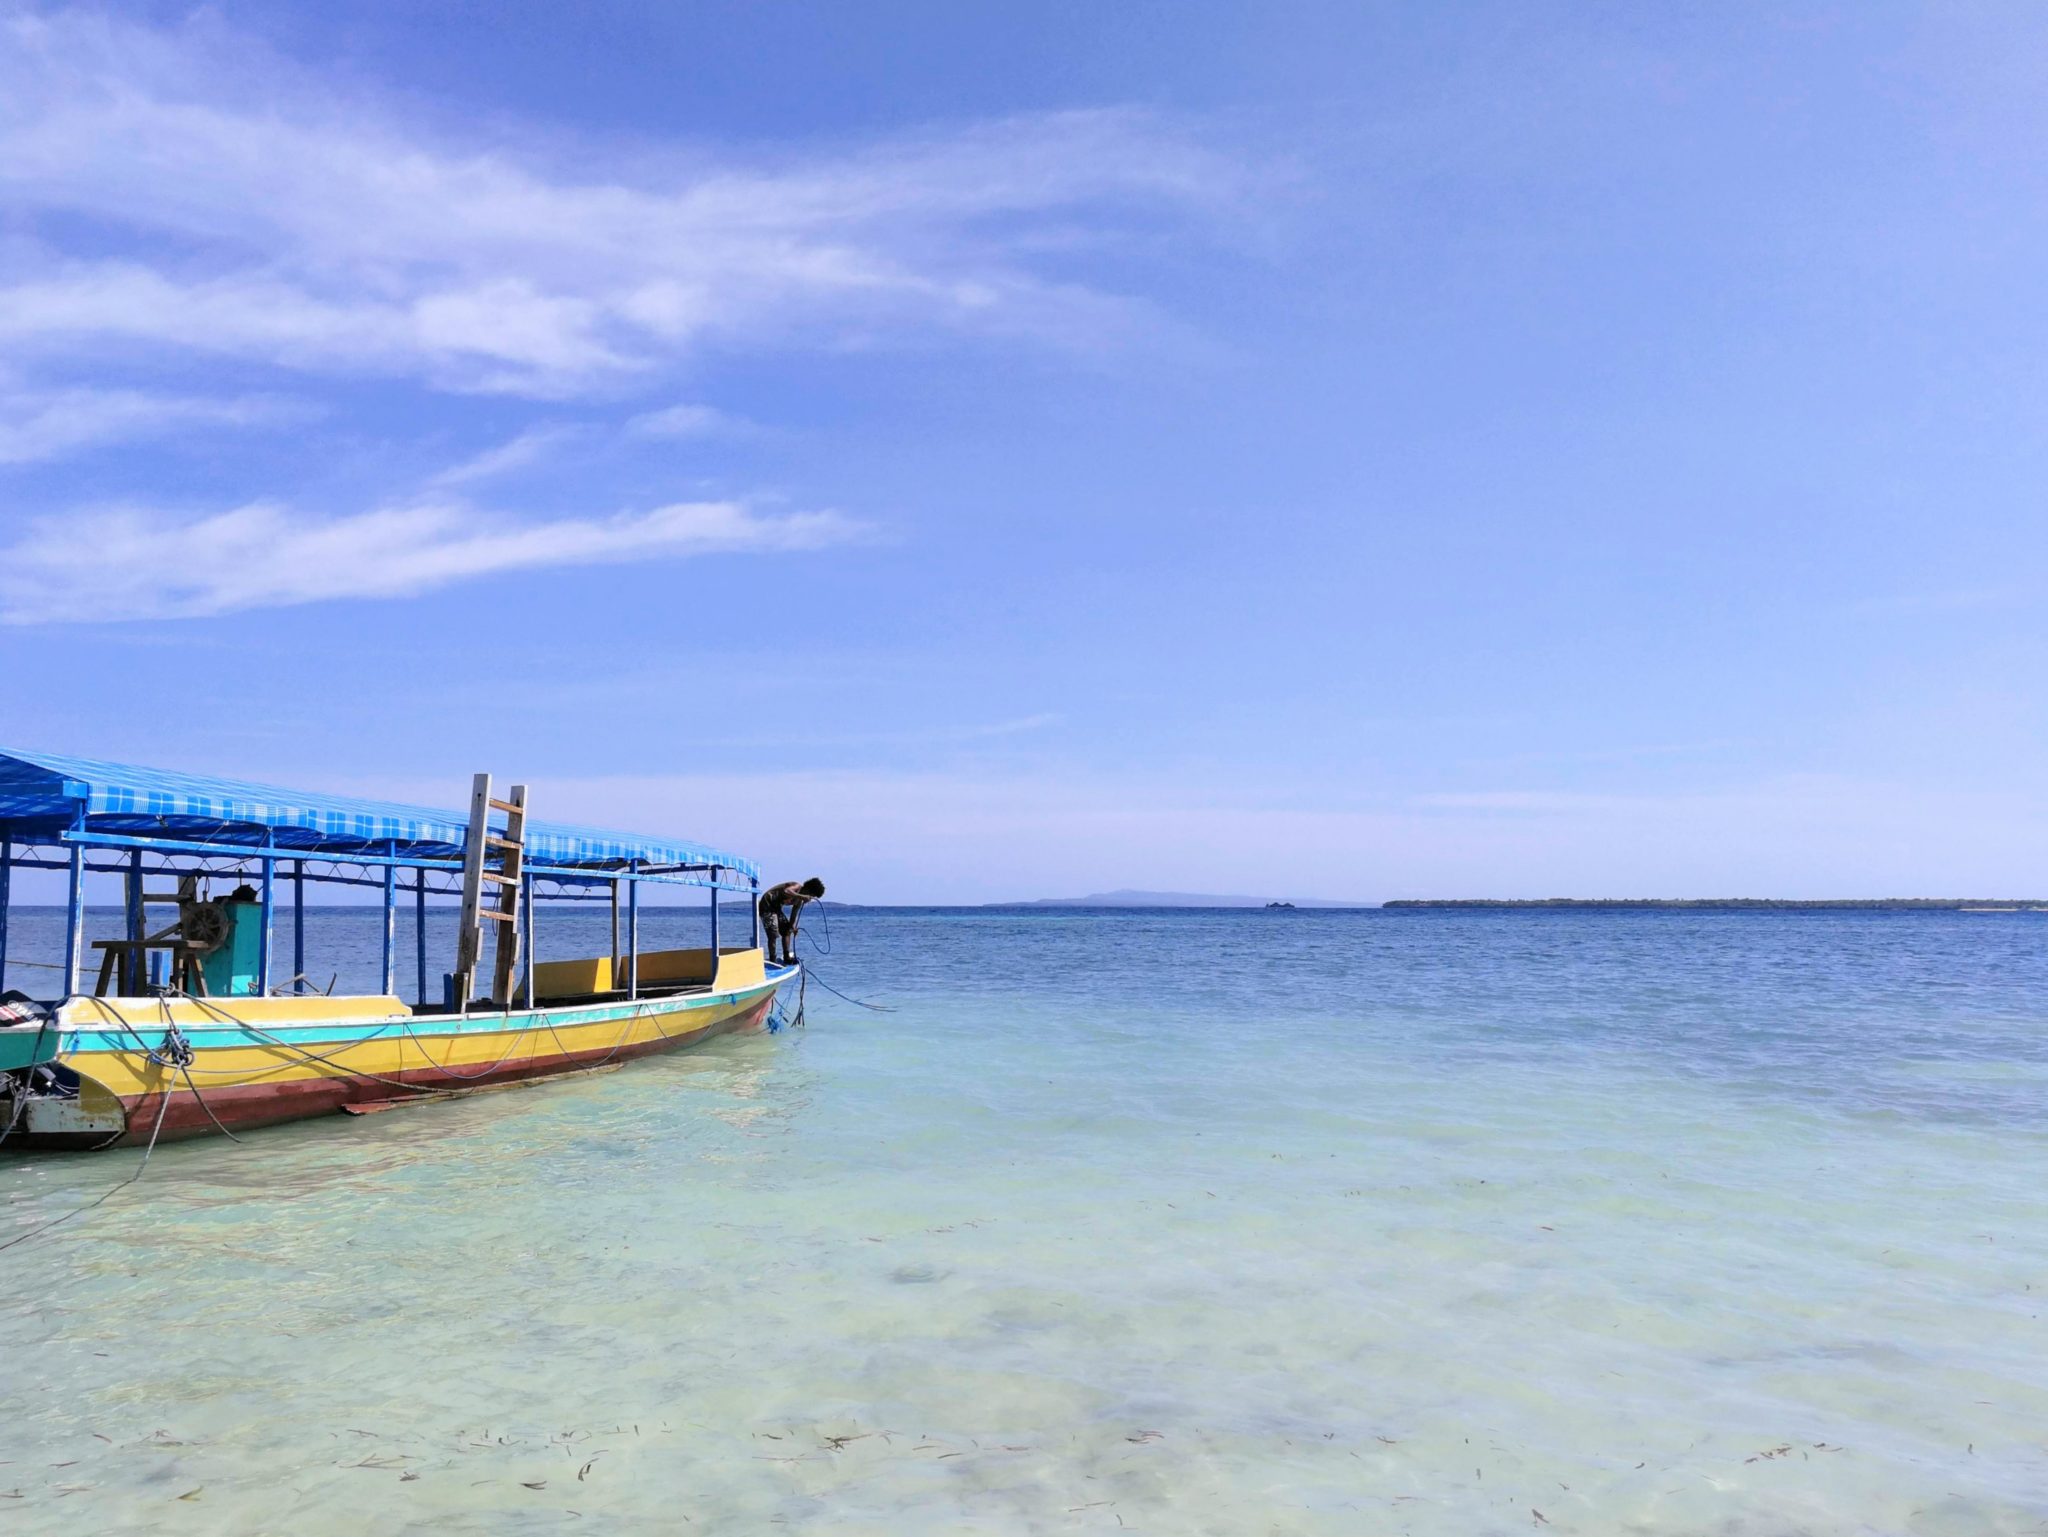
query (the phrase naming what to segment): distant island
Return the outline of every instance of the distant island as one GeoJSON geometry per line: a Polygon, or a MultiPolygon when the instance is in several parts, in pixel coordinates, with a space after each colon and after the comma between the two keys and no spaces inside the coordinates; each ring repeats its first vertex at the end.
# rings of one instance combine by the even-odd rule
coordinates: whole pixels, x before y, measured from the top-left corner
{"type": "Polygon", "coordinates": [[[1121,889],[1088,895],[983,905],[1011,908],[1153,908],[1289,910],[1293,909],[1418,911],[1423,910],[1561,910],[1902,911],[1950,911],[1973,912],[2048,911],[2048,898],[1858,898],[1802,899],[1741,897],[1715,898],[1572,898],[1509,899],[1487,898],[1399,899],[1378,903],[1305,898],[1274,898],[1248,895],[1121,889]]]}
{"type": "Polygon", "coordinates": [[[1077,897],[1039,899],[1032,901],[996,905],[1034,907],[1177,907],[1200,908],[1257,908],[1282,907],[1344,909],[1371,907],[1372,903],[1302,898],[1275,899],[1261,896],[1209,894],[1121,889],[1077,897]]]}
{"type": "Polygon", "coordinates": [[[1547,898],[1543,899],[1402,899],[1382,903],[1387,910],[1445,909],[1590,909],[1849,910],[2048,911],[2048,899],[1880,898],[1810,899],[1732,898],[1653,899],[1643,898],[1547,898]]]}

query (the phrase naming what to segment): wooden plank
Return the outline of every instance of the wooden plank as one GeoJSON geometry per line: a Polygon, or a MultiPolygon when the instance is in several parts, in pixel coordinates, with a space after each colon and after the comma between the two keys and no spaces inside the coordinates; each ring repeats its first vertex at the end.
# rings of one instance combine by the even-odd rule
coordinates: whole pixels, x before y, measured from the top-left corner
{"type": "Polygon", "coordinates": [[[510,1008],[523,935],[518,921],[520,885],[523,862],[523,834],[528,796],[527,786],[515,783],[506,802],[498,803],[507,814],[506,839],[518,846],[505,851],[501,865],[498,916],[502,925],[497,932],[493,997],[504,1007],[510,1008]]]}
{"type": "MultiPolygon", "coordinates": [[[[488,805],[493,809],[512,814],[521,812],[523,808],[515,801],[491,799],[488,805]]],[[[515,795],[521,787],[515,787],[514,791],[515,795]]]]}
{"type": "Polygon", "coordinates": [[[462,905],[456,964],[453,974],[453,1003],[458,1011],[465,1008],[474,990],[475,971],[481,956],[481,892],[491,798],[491,777],[487,772],[474,775],[471,811],[463,868],[462,905]]]}

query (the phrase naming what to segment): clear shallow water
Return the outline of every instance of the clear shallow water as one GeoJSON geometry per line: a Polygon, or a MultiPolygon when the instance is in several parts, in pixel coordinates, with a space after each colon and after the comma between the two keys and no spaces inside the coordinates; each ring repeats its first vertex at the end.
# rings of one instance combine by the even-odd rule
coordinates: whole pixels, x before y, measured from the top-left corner
{"type": "MultiPolygon", "coordinates": [[[[2048,922],[2035,915],[1589,914],[867,914],[835,914],[823,978],[897,1010],[868,1015],[813,989],[808,1030],[731,1041],[574,1083],[159,1149],[144,1181],[68,1229],[0,1256],[0,1497],[10,1531],[559,1531],[571,1520],[668,1531],[1449,1533],[2023,1533],[2048,1523],[2048,1129],[2048,922]]],[[[107,1188],[139,1155],[0,1158],[0,1235],[107,1188]]],[[[374,918],[317,914],[308,961],[358,986],[374,968],[374,918]]],[[[604,947],[602,914],[552,924],[556,953],[604,947]]],[[[702,914],[657,914],[651,944],[695,936],[702,914]]]]}

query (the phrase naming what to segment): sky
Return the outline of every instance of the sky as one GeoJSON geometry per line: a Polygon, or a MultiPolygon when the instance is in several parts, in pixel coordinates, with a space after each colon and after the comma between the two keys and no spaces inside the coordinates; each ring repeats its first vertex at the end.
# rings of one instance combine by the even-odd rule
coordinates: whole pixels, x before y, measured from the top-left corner
{"type": "Polygon", "coordinates": [[[1035,4],[456,3],[49,8],[0,2],[0,743],[455,806],[476,769],[531,784],[536,814],[712,841],[858,902],[984,902],[1128,887],[1364,900],[1427,896],[2030,895],[2048,894],[2048,435],[2048,10],[2018,5],[1035,4]]]}

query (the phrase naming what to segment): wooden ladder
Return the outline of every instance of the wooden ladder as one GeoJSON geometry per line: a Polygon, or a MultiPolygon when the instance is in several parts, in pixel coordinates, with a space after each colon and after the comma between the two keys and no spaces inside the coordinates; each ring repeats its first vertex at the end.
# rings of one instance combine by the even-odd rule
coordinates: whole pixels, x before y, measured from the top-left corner
{"type": "Polygon", "coordinates": [[[491,775],[481,772],[474,776],[471,814],[463,870],[463,906],[452,1002],[457,1010],[466,1009],[473,998],[476,970],[482,955],[482,924],[486,919],[498,924],[493,999],[500,1008],[510,1008],[513,978],[518,965],[521,939],[519,916],[524,856],[527,786],[513,785],[508,801],[491,797],[491,775]],[[490,830],[491,812],[502,811],[507,819],[503,835],[490,830]],[[487,884],[494,889],[488,905],[483,891],[487,884]]]}

